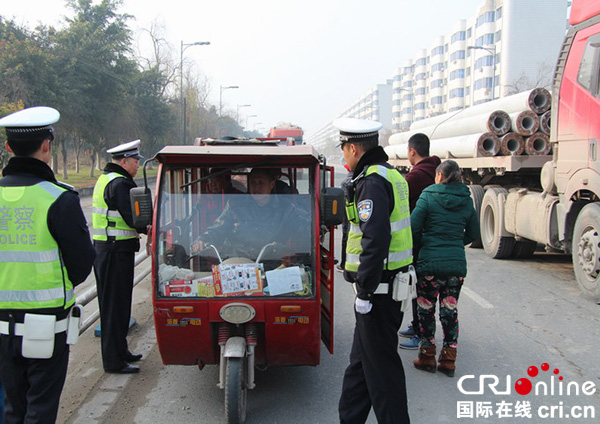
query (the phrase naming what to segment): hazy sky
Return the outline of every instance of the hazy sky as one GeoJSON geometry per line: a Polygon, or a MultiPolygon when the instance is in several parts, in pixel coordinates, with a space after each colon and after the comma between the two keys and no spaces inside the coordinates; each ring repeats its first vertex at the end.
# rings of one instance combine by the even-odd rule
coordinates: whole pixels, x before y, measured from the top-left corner
{"type": "MultiPolygon", "coordinates": [[[[220,86],[238,85],[239,89],[223,90],[223,109],[235,117],[237,105],[248,104],[253,106],[240,109],[241,123],[245,124],[245,115],[259,115],[248,120],[248,129],[267,129],[280,121],[290,121],[303,127],[307,137],[318,130],[356,99],[376,84],[392,78],[396,68],[422,48],[429,48],[435,36],[447,34],[458,20],[473,17],[484,0],[209,0],[123,0],[120,11],[134,16],[130,23],[136,42],[143,39],[141,29],[150,27],[155,21],[164,27],[164,35],[170,42],[174,56],[178,61],[181,42],[211,41],[211,46],[196,46],[185,49],[186,61],[192,60],[208,78],[211,89],[209,101],[218,107],[220,86]]],[[[64,23],[62,17],[70,14],[66,0],[0,0],[0,15],[32,28],[39,23],[61,27],[64,23]]]]}

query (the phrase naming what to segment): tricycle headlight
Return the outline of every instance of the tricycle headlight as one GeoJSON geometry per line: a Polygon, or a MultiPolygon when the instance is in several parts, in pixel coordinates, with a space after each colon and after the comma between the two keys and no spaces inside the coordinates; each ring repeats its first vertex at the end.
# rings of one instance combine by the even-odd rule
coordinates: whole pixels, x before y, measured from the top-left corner
{"type": "Polygon", "coordinates": [[[235,324],[242,324],[250,321],[254,318],[256,314],[255,309],[251,306],[247,304],[243,303],[232,303],[225,305],[221,308],[219,313],[222,319],[230,323],[235,324]]]}

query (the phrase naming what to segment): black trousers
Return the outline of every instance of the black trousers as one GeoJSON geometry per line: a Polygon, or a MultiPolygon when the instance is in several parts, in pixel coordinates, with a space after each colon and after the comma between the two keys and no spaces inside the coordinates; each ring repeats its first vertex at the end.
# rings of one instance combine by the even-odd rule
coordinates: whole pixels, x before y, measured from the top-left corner
{"type": "Polygon", "coordinates": [[[5,392],[5,399],[4,424],[54,424],[56,421],[60,397],[66,378],[69,354],[69,347],[66,343],[66,333],[60,333],[56,335],[53,357],[46,359],[32,359],[24,358],[21,354],[22,337],[16,336],[0,335],[0,376],[5,392]]]}
{"type": "Polygon", "coordinates": [[[135,252],[111,251],[98,251],[94,266],[94,270],[98,292],[98,298],[101,322],[101,348],[104,371],[115,371],[127,366],[126,359],[129,353],[126,337],[128,332],[131,310],[134,270],[135,252]]]}
{"type": "Polygon", "coordinates": [[[401,360],[397,351],[398,337],[397,333],[402,321],[403,314],[400,310],[401,303],[393,301],[391,295],[374,295],[372,299],[372,311],[364,315],[355,312],[356,322],[353,343],[350,355],[350,363],[345,372],[339,406],[340,424],[364,424],[372,406],[379,424],[410,424],[408,409],[405,376],[401,360]]]}

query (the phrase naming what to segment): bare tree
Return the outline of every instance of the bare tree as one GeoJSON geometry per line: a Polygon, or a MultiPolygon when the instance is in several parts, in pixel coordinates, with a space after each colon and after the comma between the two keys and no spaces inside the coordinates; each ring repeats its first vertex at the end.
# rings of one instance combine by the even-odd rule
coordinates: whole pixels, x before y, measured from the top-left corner
{"type": "Polygon", "coordinates": [[[379,144],[383,147],[385,147],[389,145],[389,139],[392,134],[392,130],[387,128],[385,128],[380,131],[379,136],[380,143],[379,144]]]}
{"type": "Polygon", "coordinates": [[[145,57],[141,52],[138,45],[137,61],[143,70],[155,69],[165,76],[163,85],[161,91],[161,96],[165,96],[170,87],[177,86],[177,78],[179,75],[180,65],[172,56],[173,50],[164,35],[166,31],[164,23],[154,20],[150,28],[141,30],[141,36],[149,37],[152,48],[151,57],[145,57]]]}
{"type": "Polygon", "coordinates": [[[538,63],[536,75],[532,78],[523,72],[520,77],[505,86],[506,90],[506,95],[511,95],[526,91],[534,88],[541,87],[549,89],[552,83],[553,68],[548,61],[538,63]]]}

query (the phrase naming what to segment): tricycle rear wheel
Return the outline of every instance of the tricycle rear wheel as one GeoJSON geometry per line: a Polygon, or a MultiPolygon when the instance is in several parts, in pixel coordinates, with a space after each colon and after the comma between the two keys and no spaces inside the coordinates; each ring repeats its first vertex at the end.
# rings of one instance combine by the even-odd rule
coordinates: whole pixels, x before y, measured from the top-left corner
{"type": "Polygon", "coordinates": [[[246,403],[247,391],[244,365],[245,365],[244,358],[232,357],[227,358],[225,389],[225,404],[226,416],[228,424],[244,424],[246,415],[246,403]]]}

